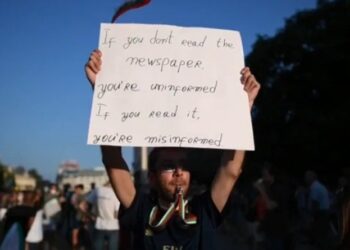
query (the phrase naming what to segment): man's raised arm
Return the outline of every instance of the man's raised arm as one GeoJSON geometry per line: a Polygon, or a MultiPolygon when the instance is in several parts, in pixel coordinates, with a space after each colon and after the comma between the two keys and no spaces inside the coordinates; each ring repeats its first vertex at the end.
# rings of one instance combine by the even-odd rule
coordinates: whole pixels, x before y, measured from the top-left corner
{"type": "Polygon", "coordinates": [[[136,190],[130,173],[128,169],[127,165],[122,156],[121,147],[113,146],[101,146],[102,160],[106,169],[111,183],[115,193],[121,204],[126,208],[130,207],[134,198],[136,194],[136,190]]]}
{"type": "MultiPolygon", "coordinates": [[[[241,172],[244,160],[245,155],[245,151],[239,150],[225,150],[222,157],[221,161],[221,165],[213,181],[211,189],[211,196],[214,203],[217,208],[220,212],[223,210],[228,199],[241,172]]],[[[242,76],[241,81],[248,95],[250,108],[252,108],[255,99],[260,89],[260,84],[256,80],[253,74],[251,74],[250,69],[247,67],[241,71],[242,76]]]]}
{"type": "MultiPolygon", "coordinates": [[[[102,160],[108,174],[111,183],[115,193],[120,202],[124,207],[129,208],[136,194],[136,190],[126,163],[122,156],[121,147],[115,146],[101,146],[102,160]]],[[[102,53],[98,50],[94,50],[91,54],[88,61],[85,66],[85,72],[88,79],[93,89],[96,79],[96,74],[100,71],[102,62],[102,53]]]]}

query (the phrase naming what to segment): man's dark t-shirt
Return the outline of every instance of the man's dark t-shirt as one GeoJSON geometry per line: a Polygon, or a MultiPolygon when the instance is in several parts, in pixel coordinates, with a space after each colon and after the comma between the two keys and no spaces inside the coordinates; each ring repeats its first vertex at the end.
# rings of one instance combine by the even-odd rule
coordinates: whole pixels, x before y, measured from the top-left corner
{"type": "Polygon", "coordinates": [[[174,250],[208,250],[217,249],[217,228],[221,222],[221,215],[215,206],[208,192],[195,197],[189,201],[189,208],[191,213],[197,215],[197,223],[194,225],[185,225],[179,216],[173,216],[163,230],[157,231],[153,230],[149,225],[149,217],[152,209],[156,204],[155,200],[150,195],[146,194],[138,193],[135,198],[130,208],[120,210],[119,218],[121,226],[125,229],[133,231],[133,249],[142,250],[142,249],[163,250],[169,249],[174,250]]]}

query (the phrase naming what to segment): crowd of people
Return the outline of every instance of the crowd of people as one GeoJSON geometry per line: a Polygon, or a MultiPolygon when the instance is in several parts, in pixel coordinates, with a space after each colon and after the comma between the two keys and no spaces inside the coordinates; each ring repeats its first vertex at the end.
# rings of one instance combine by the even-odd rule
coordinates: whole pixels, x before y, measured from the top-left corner
{"type": "MultiPolygon", "coordinates": [[[[298,182],[291,178],[283,175],[281,171],[269,165],[263,165],[261,169],[261,175],[254,180],[246,183],[242,181],[231,195],[229,210],[225,219],[218,228],[218,242],[223,244],[214,249],[278,250],[314,250],[349,249],[350,233],[350,182],[346,177],[339,177],[338,185],[332,188],[319,180],[316,173],[312,171],[306,171],[303,180],[298,182]]],[[[128,234],[128,229],[120,230],[117,215],[119,211],[120,204],[109,182],[106,185],[85,191],[82,185],[71,187],[67,186],[61,190],[54,184],[47,190],[40,190],[21,192],[1,192],[0,199],[0,245],[2,250],[11,249],[16,249],[16,243],[21,247],[18,241],[23,240],[23,244],[30,250],[43,249],[94,249],[98,250],[107,249],[132,249],[134,242],[132,235],[128,234]],[[4,242],[12,227],[13,232],[9,243],[4,242]]]]}
{"type": "Polygon", "coordinates": [[[1,192],[0,199],[1,208],[0,247],[1,250],[13,249],[26,249],[30,250],[49,249],[97,249],[118,249],[119,224],[117,217],[119,206],[119,202],[110,186],[109,181],[103,186],[94,188],[84,193],[84,186],[80,184],[73,186],[67,185],[61,190],[54,184],[47,190],[1,192]]]}

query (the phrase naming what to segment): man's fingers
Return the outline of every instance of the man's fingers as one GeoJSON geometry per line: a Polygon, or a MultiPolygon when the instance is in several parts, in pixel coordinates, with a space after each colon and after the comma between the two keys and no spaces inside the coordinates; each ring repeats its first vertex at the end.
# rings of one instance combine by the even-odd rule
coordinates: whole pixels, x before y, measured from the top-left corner
{"type": "Polygon", "coordinates": [[[101,67],[101,62],[100,58],[92,56],[91,56],[87,64],[86,65],[86,70],[89,70],[95,73],[96,74],[100,71],[101,67]]]}
{"type": "Polygon", "coordinates": [[[254,74],[253,76],[250,72],[242,76],[243,79],[242,84],[244,85],[244,89],[246,90],[250,88],[250,87],[253,83],[255,80],[254,74]]]}
{"type": "Polygon", "coordinates": [[[251,74],[250,68],[248,67],[246,67],[242,69],[241,72],[241,81],[243,85],[246,85],[247,81],[249,78],[251,74]]]}
{"type": "Polygon", "coordinates": [[[245,86],[248,90],[252,88],[254,85],[256,81],[255,76],[252,74],[251,74],[247,77],[245,86]]]}
{"type": "Polygon", "coordinates": [[[97,51],[93,51],[90,55],[90,58],[89,59],[94,61],[97,62],[101,63],[101,52],[97,51]]]}
{"type": "Polygon", "coordinates": [[[92,86],[94,86],[96,78],[97,73],[100,71],[102,63],[101,56],[102,58],[102,54],[100,50],[96,49],[91,53],[87,62],[85,65],[85,71],[88,78],[92,86]]]}
{"type": "Polygon", "coordinates": [[[249,72],[250,72],[250,68],[249,67],[245,67],[241,70],[241,74],[244,75],[249,72]]]}
{"type": "Polygon", "coordinates": [[[100,71],[101,63],[102,65],[101,57],[97,52],[93,52],[90,56],[89,62],[89,66],[93,68],[96,73],[99,69],[100,71]]]}
{"type": "Polygon", "coordinates": [[[93,60],[90,60],[88,63],[88,69],[89,69],[95,73],[99,73],[98,72],[100,69],[100,64],[97,62],[93,60]]]}
{"type": "Polygon", "coordinates": [[[250,91],[254,89],[255,88],[260,88],[260,84],[256,81],[255,76],[252,74],[250,74],[246,80],[244,85],[244,89],[249,92],[250,91]]]}

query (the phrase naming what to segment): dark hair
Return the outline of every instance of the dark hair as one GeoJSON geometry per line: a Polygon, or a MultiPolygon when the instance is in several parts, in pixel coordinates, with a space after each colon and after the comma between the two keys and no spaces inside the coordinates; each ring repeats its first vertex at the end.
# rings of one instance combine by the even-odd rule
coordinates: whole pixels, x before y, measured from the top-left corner
{"type": "Polygon", "coordinates": [[[77,184],[76,186],[75,184],[75,189],[79,188],[80,189],[84,190],[84,185],[82,184],[77,184]]]}
{"type": "Polygon", "coordinates": [[[183,150],[183,148],[167,147],[156,147],[158,148],[153,148],[149,155],[148,160],[148,168],[149,172],[154,172],[158,169],[156,169],[156,164],[159,157],[159,155],[162,151],[173,150],[183,150]]]}

